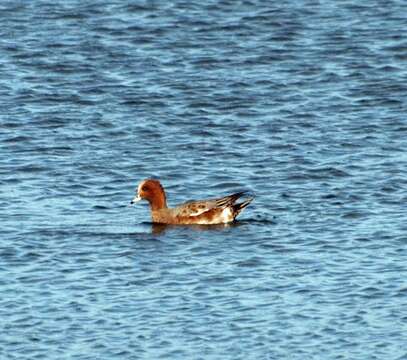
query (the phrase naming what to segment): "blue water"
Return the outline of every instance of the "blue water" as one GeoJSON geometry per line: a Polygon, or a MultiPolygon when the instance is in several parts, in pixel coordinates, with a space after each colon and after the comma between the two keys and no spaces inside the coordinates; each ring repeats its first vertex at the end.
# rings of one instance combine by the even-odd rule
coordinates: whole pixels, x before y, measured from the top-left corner
{"type": "Polygon", "coordinates": [[[306,0],[278,2],[254,0],[240,1],[92,1],[2,1],[0,5],[0,359],[407,359],[407,251],[407,3],[403,1],[324,1],[306,0]],[[140,179],[158,177],[166,188],[170,206],[191,199],[221,196],[246,188],[258,195],[233,227],[152,227],[147,204],[128,206],[140,179]]]}

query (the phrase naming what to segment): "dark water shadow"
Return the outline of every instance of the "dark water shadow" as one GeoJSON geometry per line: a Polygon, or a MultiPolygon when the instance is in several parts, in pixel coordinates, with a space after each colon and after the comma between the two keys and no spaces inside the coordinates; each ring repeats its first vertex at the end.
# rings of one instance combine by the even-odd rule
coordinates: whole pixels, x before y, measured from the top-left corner
{"type": "Polygon", "coordinates": [[[180,229],[180,228],[185,229],[190,229],[193,231],[201,232],[210,231],[222,231],[229,228],[241,225],[237,223],[226,224],[208,225],[199,225],[195,224],[187,225],[175,225],[161,224],[157,224],[151,223],[151,231],[153,235],[162,235],[171,230],[180,229]]]}
{"type": "Polygon", "coordinates": [[[189,229],[193,231],[202,232],[207,232],[214,231],[218,232],[228,230],[232,228],[237,228],[242,226],[255,225],[276,225],[276,221],[268,220],[249,219],[249,220],[238,221],[226,224],[202,225],[197,224],[179,225],[173,225],[153,223],[142,223],[142,225],[147,225],[147,224],[151,226],[151,233],[154,235],[162,235],[171,230],[180,229],[189,229]]]}

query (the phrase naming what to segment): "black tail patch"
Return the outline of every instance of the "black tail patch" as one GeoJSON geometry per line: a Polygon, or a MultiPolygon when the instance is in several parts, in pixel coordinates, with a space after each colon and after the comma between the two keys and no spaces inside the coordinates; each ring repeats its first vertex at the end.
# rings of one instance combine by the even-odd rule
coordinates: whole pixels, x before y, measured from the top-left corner
{"type": "Polygon", "coordinates": [[[249,198],[248,199],[241,203],[234,204],[232,207],[233,208],[234,216],[235,217],[247,206],[253,201],[254,197],[254,196],[249,198]]]}

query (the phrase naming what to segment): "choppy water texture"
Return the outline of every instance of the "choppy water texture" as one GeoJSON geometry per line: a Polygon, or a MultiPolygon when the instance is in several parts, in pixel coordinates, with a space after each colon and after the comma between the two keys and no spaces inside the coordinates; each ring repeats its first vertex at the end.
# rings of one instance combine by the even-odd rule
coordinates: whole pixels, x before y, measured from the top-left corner
{"type": "Polygon", "coordinates": [[[407,2],[401,1],[199,1],[18,1],[0,3],[0,224],[0,359],[383,359],[406,359],[407,309],[406,258],[407,116],[407,2]],[[138,181],[149,176],[161,178],[171,204],[247,189],[258,195],[236,226],[211,228],[193,227],[158,228],[151,226],[147,204],[128,207],[138,181]]]}

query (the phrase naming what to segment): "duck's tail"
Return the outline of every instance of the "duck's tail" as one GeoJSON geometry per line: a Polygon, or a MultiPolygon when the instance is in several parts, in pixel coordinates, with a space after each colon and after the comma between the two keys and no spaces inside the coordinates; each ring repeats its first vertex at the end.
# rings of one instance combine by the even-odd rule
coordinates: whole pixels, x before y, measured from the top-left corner
{"type": "Polygon", "coordinates": [[[233,204],[232,206],[234,217],[235,218],[238,216],[241,211],[253,201],[254,197],[253,195],[252,197],[250,197],[246,200],[240,203],[233,204]]]}

